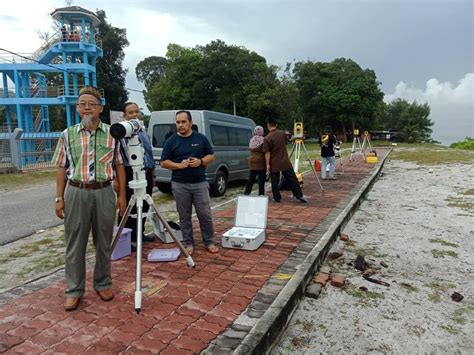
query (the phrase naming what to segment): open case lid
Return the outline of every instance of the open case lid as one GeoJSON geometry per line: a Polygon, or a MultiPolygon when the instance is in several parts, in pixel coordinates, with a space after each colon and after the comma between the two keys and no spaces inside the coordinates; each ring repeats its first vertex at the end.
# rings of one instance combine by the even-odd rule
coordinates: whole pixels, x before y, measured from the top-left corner
{"type": "Polygon", "coordinates": [[[267,196],[239,196],[237,199],[237,203],[235,215],[235,227],[256,228],[265,229],[267,220],[268,198],[267,196]]]}

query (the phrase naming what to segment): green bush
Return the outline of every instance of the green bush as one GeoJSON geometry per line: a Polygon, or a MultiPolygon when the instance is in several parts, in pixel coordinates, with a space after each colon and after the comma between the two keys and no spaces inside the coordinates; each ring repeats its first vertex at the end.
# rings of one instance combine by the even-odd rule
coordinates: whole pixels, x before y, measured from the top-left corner
{"type": "Polygon", "coordinates": [[[459,149],[474,150],[474,139],[469,137],[466,137],[464,140],[457,142],[451,144],[450,147],[453,148],[459,149]]]}

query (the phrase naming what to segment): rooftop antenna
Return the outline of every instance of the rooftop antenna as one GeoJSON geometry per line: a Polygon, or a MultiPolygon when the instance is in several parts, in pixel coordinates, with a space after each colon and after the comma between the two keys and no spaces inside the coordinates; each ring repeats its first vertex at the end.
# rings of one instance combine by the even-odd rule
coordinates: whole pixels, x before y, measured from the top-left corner
{"type": "Polygon", "coordinates": [[[70,7],[72,5],[73,1],[74,0],[67,0],[65,1],[67,6],[70,7]]]}

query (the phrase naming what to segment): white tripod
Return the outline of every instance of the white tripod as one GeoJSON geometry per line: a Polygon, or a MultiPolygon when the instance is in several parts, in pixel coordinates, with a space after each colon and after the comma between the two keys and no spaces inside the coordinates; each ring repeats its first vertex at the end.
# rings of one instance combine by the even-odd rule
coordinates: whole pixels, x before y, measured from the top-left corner
{"type": "MultiPolygon", "coordinates": [[[[145,200],[163,224],[183,254],[185,255],[188,266],[195,267],[195,264],[192,258],[184,247],[174,234],[172,229],[160,213],[155,205],[153,200],[150,195],[146,194],[146,190],[147,182],[144,169],[143,158],[143,149],[139,141],[137,132],[140,128],[133,127],[131,135],[128,145],[128,159],[133,172],[133,179],[128,185],[134,192],[127,207],[116,234],[112,240],[112,250],[113,250],[129,217],[137,218],[137,236],[136,259],[135,303],[135,309],[138,315],[141,309],[142,297],[141,284],[142,278],[141,274],[142,246],[142,238],[143,232],[142,228],[143,208],[143,201],[145,200]],[[137,208],[137,215],[129,215],[135,204],[137,208]]],[[[120,125],[125,126],[126,123],[133,125],[132,121],[126,121],[114,124],[111,128],[111,134],[114,138],[119,139],[127,136],[120,127],[113,129],[114,125],[120,125]]],[[[144,215],[147,216],[152,213],[149,212],[144,215]]]]}
{"type": "Polygon", "coordinates": [[[366,131],[364,133],[364,138],[362,144],[361,151],[365,157],[365,152],[368,146],[370,152],[372,151],[372,147],[370,142],[369,133],[370,132],[366,131]]]}

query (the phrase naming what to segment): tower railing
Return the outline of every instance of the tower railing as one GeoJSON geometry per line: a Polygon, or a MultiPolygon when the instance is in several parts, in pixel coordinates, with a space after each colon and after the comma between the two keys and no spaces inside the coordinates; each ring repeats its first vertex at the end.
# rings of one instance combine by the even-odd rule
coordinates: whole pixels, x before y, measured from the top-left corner
{"type": "MultiPolygon", "coordinates": [[[[57,95],[58,97],[63,96],[74,96],[74,85],[70,84],[68,87],[68,89],[69,95],[66,95],[66,87],[65,85],[61,85],[57,86],[57,95]]],[[[79,92],[82,88],[88,86],[86,85],[78,85],[77,88],[77,92],[79,92]]],[[[104,89],[102,88],[98,88],[98,89],[100,92],[102,97],[104,97],[104,89]]]]}
{"type": "Polygon", "coordinates": [[[79,42],[91,44],[95,44],[97,47],[102,49],[102,41],[97,33],[94,34],[94,39],[91,43],[90,35],[86,32],[86,33],[77,32],[79,33],[63,33],[60,31],[55,32],[38,50],[33,53],[32,58],[39,59],[48,49],[54,45],[59,42],[79,42]]]}

